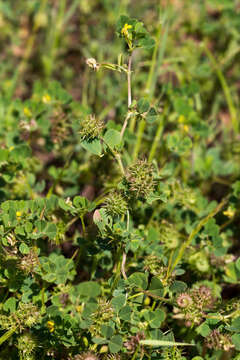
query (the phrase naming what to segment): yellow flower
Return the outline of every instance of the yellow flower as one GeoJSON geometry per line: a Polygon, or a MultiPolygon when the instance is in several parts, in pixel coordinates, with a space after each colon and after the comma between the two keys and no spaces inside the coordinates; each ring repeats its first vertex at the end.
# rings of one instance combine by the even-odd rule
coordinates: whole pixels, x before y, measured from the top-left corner
{"type": "Polygon", "coordinates": [[[223,214],[229,218],[233,218],[235,214],[235,210],[233,208],[229,207],[228,207],[226,211],[223,212],[223,214]]]}
{"type": "Polygon", "coordinates": [[[184,125],[183,128],[185,132],[188,132],[189,130],[189,126],[188,125],[184,125]]]}
{"type": "Polygon", "coordinates": [[[123,36],[128,37],[129,36],[128,29],[131,29],[132,27],[133,26],[126,23],[123,28],[122,27],[121,33],[123,36]]]}
{"type": "Polygon", "coordinates": [[[180,123],[184,123],[186,121],[185,116],[181,115],[180,115],[178,119],[179,124],[180,123]]]}
{"type": "Polygon", "coordinates": [[[55,329],[55,325],[54,321],[48,321],[47,324],[47,326],[50,332],[53,332],[55,329]]]}
{"type": "Polygon", "coordinates": [[[22,212],[21,211],[17,211],[16,214],[17,218],[20,219],[21,218],[22,212]]]}
{"type": "Polygon", "coordinates": [[[51,98],[48,94],[44,94],[46,95],[43,95],[42,99],[43,103],[47,104],[51,102],[51,98]]]}
{"type": "Polygon", "coordinates": [[[32,116],[32,112],[31,111],[28,107],[24,107],[23,111],[25,116],[30,117],[32,116]]]}

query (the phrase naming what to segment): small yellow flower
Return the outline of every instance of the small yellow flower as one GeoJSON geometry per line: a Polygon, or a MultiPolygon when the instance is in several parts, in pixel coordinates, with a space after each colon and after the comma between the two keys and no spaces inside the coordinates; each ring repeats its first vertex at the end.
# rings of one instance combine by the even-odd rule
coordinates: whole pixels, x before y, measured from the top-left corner
{"type": "Polygon", "coordinates": [[[184,115],[180,115],[178,118],[178,122],[180,123],[184,123],[186,120],[184,115]]]}
{"type": "Polygon", "coordinates": [[[31,111],[28,107],[24,107],[23,111],[25,116],[30,117],[32,116],[32,112],[31,111]]]}
{"type": "Polygon", "coordinates": [[[17,211],[16,214],[17,218],[20,219],[21,218],[22,212],[21,211],[17,211]]]}
{"type": "Polygon", "coordinates": [[[128,29],[131,29],[132,27],[133,26],[126,23],[123,28],[122,27],[121,33],[123,36],[128,37],[129,36],[128,29]]]}
{"type": "Polygon", "coordinates": [[[43,95],[42,99],[43,103],[47,104],[51,102],[51,98],[48,94],[44,94],[46,95],[43,95]]]}
{"type": "Polygon", "coordinates": [[[76,311],[80,313],[82,312],[83,308],[81,305],[77,305],[79,306],[76,306],[76,311]]]}
{"type": "Polygon", "coordinates": [[[235,214],[235,209],[231,208],[233,207],[228,207],[226,211],[223,212],[223,214],[229,218],[233,218],[235,214]]]}
{"type": "Polygon", "coordinates": [[[188,125],[184,125],[183,128],[185,132],[189,132],[189,126],[188,125]]]}
{"type": "Polygon", "coordinates": [[[9,151],[12,151],[14,148],[14,146],[11,146],[9,149],[9,151]]]}
{"type": "Polygon", "coordinates": [[[55,324],[54,321],[48,321],[47,324],[47,326],[50,332],[54,332],[55,328],[55,324]]]}

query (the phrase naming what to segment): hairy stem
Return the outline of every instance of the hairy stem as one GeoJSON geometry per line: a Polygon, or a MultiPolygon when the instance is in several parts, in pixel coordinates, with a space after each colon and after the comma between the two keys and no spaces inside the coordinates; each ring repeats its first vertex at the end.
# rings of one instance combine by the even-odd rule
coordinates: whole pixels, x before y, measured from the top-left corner
{"type": "Polygon", "coordinates": [[[125,118],[124,123],[121,130],[121,139],[122,139],[126,128],[128,123],[128,121],[131,115],[131,113],[128,113],[126,117],[125,118]]]}
{"type": "Polygon", "coordinates": [[[127,82],[128,80],[128,108],[130,107],[132,102],[131,85],[131,74],[132,58],[133,52],[131,52],[129,56],[128,63],[127,82]]]}
{"type": "Polygon", "coordinates": [[[142,139],[146,124],[146,122],[143,118],[138,125],[137,140],[134,148],[133,155],[133,160],[135,161],[137,159],[139,151],[142,143],[142,139]]]}

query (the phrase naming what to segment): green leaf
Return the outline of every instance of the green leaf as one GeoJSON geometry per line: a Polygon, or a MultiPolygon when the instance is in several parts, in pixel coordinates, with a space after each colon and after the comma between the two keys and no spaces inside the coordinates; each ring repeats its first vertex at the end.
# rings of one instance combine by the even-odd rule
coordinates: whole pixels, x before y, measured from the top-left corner
{"type": "Polygon", "coordinates": [[[151,279],[151,284],[150,282],[149,290],[150,294],[151,294],[162,297],[163,296],[164,288],[161,281],[160,280],[157,276],[151,279]]]}
{"type": "Polygon", "coordinates": [[[21,243],[19,247],[19,251],[23,254],[29,254],[30,250],[27,244],[23,243],[21,243]]]}
{"type": "Polygon", "coordinates": [[[111,149],[113,149],[118,148],[122,141],[121,140],[121,133],[118,131],[114,129],[110,129],[108,130],[107,130],[103,137],[104,141],[109,147],[111,149]]]}
{"type": "Polygon", "coordinates": [[[145,50],[149,50],[153,49],[155,45],[155,41],[151,37],[147,36],[143,38],[138,40],[137,45],[139,47],[141,47],[145,49],[145,50]]]}
{"type": "Polygon", "coordinates": [[[148,123],[153,123],[158,117],[158,115],[156,111],[153,107],[151,107],[147,114],[146,119],[148,123]]]}
{"type": "Polygon", "coordinates": [[[15,234],[17,235],[21,235],[24,236],[25,234],[24,227],[22,226],[16,226],[15,230],[15,234]]]}
{"type": "Polygon", "coordinates": [[[185,291],[187,287],[186,283],[185,283],[181,281],[174,281],[172,285],[170,287],[170,291],[172,291],[174,293],[180,293],[185,291]]]}
{"type": "Polygon", "coordinates": [[[129,305],[125,305],[127,306],[122,307],[120,311],[119,312],[119,318],[125,321],[130,321],[131,313],[131,307],[129,305]]]}
{"type": "Polygon", "coordinates": [[[169,149],[170,150],[178,154],[179,155],[181,155],[185,153],[190,150],[192,146],[192,142],[190,138],[186,136],[183,139],[180,135],[180,134],[176,132],[177,133],[171,134],[170,133],[167,137],[167,146],[169,149]]]}
{"type": "Polygon", "coordinates": [[[126,301],[126,296],[124,295],[119,295],[115,297],[111,300],[112,305],[117,312],[123,307],[126,301]]]}
{"type": "Polygon", "coordinates": [[[89,141],[85,140],[81,142],[82,147],[86,150],[95,155],[101,156],[102,152],[102,147],[101,143],[99,139],[95,139],[91,141],[89,141]]]}
{"type": "Polygon", "coordinates": [[[136,272],[132,274],[128,279],[129,284],[140,288],[141,289],[146,290],[146,289],[148,285],[148,276],[145,274],[138,272],[136,272]]]}
{"type": "Polygon", "coordinates": [[[83,282],[78,285],[77,286],[77,290],[79,295],[83,295],[85,296],[94,298],[100,295],[101,293],[101,288],[99,284],[95,282],[91,281],[85,281],[87,282],[83,282]]]}
{"type": "Polygon", "coordinates": [[[120,335],[117,335],[113,336],[109,342],[109,348],[110,352],[115,353],[119,352],[121,350],[122,346],[123,343],[122,338],[120,335]]]}
{"type": "Polygon", "coordinates": [[[193,111],[192,107],[191,107],[186,99],[182,98],[176,98],[174,102],[174,107],[176,111],[179,115],[182,115],[186,117],[193,111]]]}
{"type": "Polygon", "coordinates": [[[165,318],[165,312],[160,309],[158,309],[154,311],[149,310],[145,310],[143,313],[143,315],[145,319],[148,323],[151,328],[158,328],[160,327],[162,322],[165,318]]]}
{"type": "Polygon", "coordinates": [[[19,145],[15,147],[14,148],[10,153],[10,158],[12,159],[16,162],[20,162],[24,159],[31,156],[31,150],[29,146],[25,144],[21,145],[19,145]]]}
{"type": "Polygon", "coordinates": [[[108,325],[103,324],[101,327],[101,333],[103,336],[104,337],[107,339],[111,337],[112,335],[113,337],[114,329],[108,325]]]}
{"type": "Polygon", "coordinates": [[[233,190],[233,193],[235,197],[239,197],[240,195],[240,181],[236,181],[232,186],[233,190]]]}
{"type": "Polygon", "coordinates": [[[56,237],[57,231],[57,226],[53,223],[48,223],[45,230],[44,231],[44,232],[48,238],[52,240],[56,237]]]}
{"type": "Polygon", "coordinates": [[[150,106],[150,105],[147,99],[143,98],[141,98],[137,103],[137,108],[139,112],[140,113],[144,113],[148,111],[150,106]]]}
{"type": "Polygon", "coordinates": [[[209,335],[211,331],[210,327],[205,323],[207,322],[205,322],[196,328],[196,332],[202,336],[205,337],[209,335]]]}
{"type": "Polygon", "coordinates": [[[237,351],[240,351],[240,333],[236,334],[235,334],[231,337],[233,344],[234,344],[237,351]]]}
{"type": "Polygon", "coordinates": [[[230,325],[229,330],[236,332],[240,332],[240,317],[237,317],[237,318],[233,320],[231,326],[230,325]]]}
{"type": "Polygon", "coordinates": [[[17,299],[13,297],[10,297],[3,305],[3,310],[6,311],[10,311],[10,313],[12,313],[16,311],[16,309],[17,299]]]}
{"type": "Polygon", "coordinates": [[[137,35],[142,35],[140,36],[147,34],[147,30],[144,28],[144,24],[141,22],[137,22],[135,26],[134,31],[135,31],[137,35]]]}
{"type": "Polygon", "coordinates": [[[8,156],[9,152],[7,149],[0,149],[0,163],[5,162],[8,160],[8,156]]]}
{"type": "Polygon", "coordinates": [[[236,262],[235,264],[237,269],[240,271],[240,257],[239,257],[236,262]]]}

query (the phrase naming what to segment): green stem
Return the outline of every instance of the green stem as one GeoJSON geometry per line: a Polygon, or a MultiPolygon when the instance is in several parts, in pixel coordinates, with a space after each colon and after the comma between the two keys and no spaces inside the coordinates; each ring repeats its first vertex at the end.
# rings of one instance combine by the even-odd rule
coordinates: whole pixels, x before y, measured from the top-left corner
{"type": "Polygon", "coordinates": [[[156,42],[153,53],[152,58],[151,65],[148,77],[146,88],[146,93],[151,99],[152,93],[152,86],[153,78],[155,70],[157,58],[157,56],[160,44],[161,33],[162,29],[162,25],[160,21],[159,21],[157,34],[156,38],[156,42]]]}
{"type": "Polygon", "coordinates": [[[131,360],[135,360],[140,348],[140,344],[138,344],[138,345],[131,359],[131,360]]]}
{"type": "Polygon", "coordinates": [[[121,253],[122,251],[120,246],[117,252],[116,260],[117,266],[115,275],[113,283],[111,289],[111,291],[112,293],[115,288],[116,287],[121,275],[121,253]]]}
{"type": "Polygon", "coordinates": [[[91,274],[90,279],[92,280],[96,272],[97,267],[98,263],[98,259],[97,255],[94,255],[93,257],[93,261],[91,269],[91,274]]]}
{"type": "Polygon", "coordinates": [[[226,204],[228,200],[226,199],[224,199],[214,210],[199,222],[197,226],[193,229],[188,238],[182,245],[180,248],[178,255],[175,260],[169,272],[168,277],[169,277],[177,265],[181,260],[187,247],[189,246],[194,238],[199,232],[204,225],[213,217],[219,212],[222,210],[222,209],[226,204]]]}
{"type": "Polygon", "coordinates": [[[85,236],[86,230],[86,228],[84,220],[84,216],[80,216],[80,218],[82,226],[83,232],[83,236],[85,236]]]}
{"type": "MultiPolygon", "coordinates": [[[[146,90],[145,90],[148,97],[150,100],[153,96],[156,84],[158,73],[157,69],[159,69],[162,63],[166,47],[166,45],[168,34],[169,25],[168,22],[165,26],[165,18],[162,22],[161,10],[159,10],[159,18],[158,22],[159,22],[157,34],[156,39],[156,44],[153,53],[150,70],[147,82],[146,90]],[[162,30],[164,27],[164,32],[162,35],[162,30]],[[160,44],[160,40],[161,42],[161,47],[160,44]]],[[[167,16],[167,12],[165,15],[167,16]]]]}
{"type": "Polygon", "coordinates": [[[129,56],[128,63],[127,79],[128,85],[128,108],[130,107],[132,103],[131,86],[131,72],[132,58],[133,52],[131,52],[129,56]]]}
{"type": "Polygon", "coordinates": [[[17,328],[18,327],[15,327],[11,329],[6,332],[5,334],[0,337],[0,345],[1,345],[12,336],[15,332],[17,328]]]}
{"type": "Polygon", "coordinates": [[[133,133],[135,128],[136,122],[136,115],[134,115],[131,117],[129,129],[131,133],[132,132],[133,133]]]}
{"type": "Polygon", "coordinates": [[[79,0],[77,0],[73,1],[73,2],[66,13],[64,17],[63,24],[67,23],[69,19],[73,16],[79,4],[79,0]]]}
{"type": "Polygon", "coordinates": [[[135,161],[137,159],[140,149],[142,143],[142,139],[146,125],[146,121],[143,119],[142,119],[139,124],[138,129],[137,136],[137,140],[134,148],[133,155],[133,161],[135,161]]]}
{"type": "Polygon", "coordinates": [[[41,314],[45,314],[46,310],[45,301],[45,288],[46,290],[44,283],[41,290],[41,314]]]}
{"type": "Polygon", "coordinates": [[[158,126],[157,131],[154,138],[150,151],[149,155],[148,162],[152,162],[153,159],[155,155],[161,136],[163,132],[164,127],[163,125],[163,121],[162,117],[159,117],[159,122],[158,126]]]}
{"type": "Polygon", "coordinates": [[[205,42],[203,45],[206,53],[212,65],[215,70],[222,87],[226,100],[229,110],[231,118],[233,130],[234,130],[235,134],[237,134],[239,130],[238,117],[237,111],[234,105],[234,104],[230,89],[228,85],[225,77],[215,58],[207,46],[205,42]]]}
{"type": "Polygon", "coordinates": [[[122,139],[126,128],[128,123],[129,118],[131,117],[131,113],[127,113],[127,116],[125,118],[121,131],[121,139],[122,139]]]}
{"type": "Polygon", "coordinates": [[[122,162],[120,154],[114,154],[115,157],[117,161],[122,174],[125,176],[125,172],[122,162]]]}

